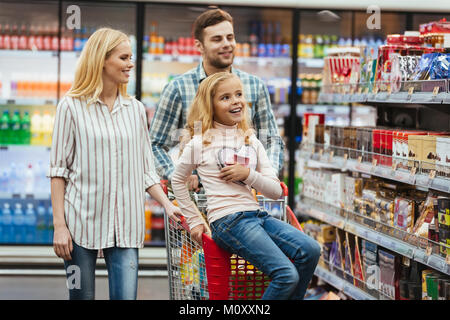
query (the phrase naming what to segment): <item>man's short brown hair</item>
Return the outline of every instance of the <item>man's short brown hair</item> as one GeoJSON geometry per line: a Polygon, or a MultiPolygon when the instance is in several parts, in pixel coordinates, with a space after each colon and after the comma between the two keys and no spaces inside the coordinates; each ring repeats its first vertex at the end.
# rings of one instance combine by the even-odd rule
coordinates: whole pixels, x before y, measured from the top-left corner
{"type": "Polygon", "coordinates": [[[208,27],[218,24],[224,21],[228,21],[233,25],[233,19],[230,14],[223,10],[219,9],[211,9],[213,10],[208,10],[203,13],[199,16],[196,19],[193,26],[194,38],[198,40],[203,43],[203,30],[208,27]]]}

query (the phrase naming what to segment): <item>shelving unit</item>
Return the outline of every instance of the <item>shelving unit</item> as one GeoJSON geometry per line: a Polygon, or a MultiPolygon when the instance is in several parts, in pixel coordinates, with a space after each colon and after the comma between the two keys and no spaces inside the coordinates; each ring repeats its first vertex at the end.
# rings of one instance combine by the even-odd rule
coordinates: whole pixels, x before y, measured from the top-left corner
{"type": "MultiPolygon", "coordinates": [[[[329,224],[345,231],[356,235],[393,251],[401,255],[419,262],[446,274],[450,275],[450,265],[445,258],[434,253],[430,253],[427,248],[423,248],[370,228],[366,225],[360,224],[352,219],[353,215],[358,215],[357,213],[349,212],[345,210],[311,198],[302,198],[302,204],[297,207],[298,213],[309,216],[329,224]]],[[[364,219],[371,220],[365,216],[364,219]]]]}

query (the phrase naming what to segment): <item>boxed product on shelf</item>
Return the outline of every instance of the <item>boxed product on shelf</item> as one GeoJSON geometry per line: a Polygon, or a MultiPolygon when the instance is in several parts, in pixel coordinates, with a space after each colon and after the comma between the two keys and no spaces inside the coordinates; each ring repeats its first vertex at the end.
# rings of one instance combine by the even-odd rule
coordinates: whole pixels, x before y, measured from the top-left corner
{"type": "Polygon", "coordinates": [[[310,143],[314,143],[316,138],[315,130],[315,126],[319,124],[324,124],[325,122],[325,114],[313,113],[304,113],[303,118],[303,130],[302,134],[303,136],[303,140],[304,140],[310,143]]]}
{"type": "MultiPolygon", "coordinates": [[[[398,300],[400,296],[399,293],[399,258],[397,255],[387,251],[384,249],[379,249],[378,252],[379,263],[380,273],[380,289],[383,294],[392,299],[398,300]]],[[[381,297],[383,300],[384,296],[381,297]]]]}
{"type": "Polygon", "coordinates": [[[438,220],[439,236],[440,250],[440,254],[445,257],[445,256],[450,255],[450,197],[438,197],[437,200],[438,220]]]}
{"type": "Polygon", "coordinates": [[[355,84],[359,82],[360,66],[360,49],[356,47],[336,48],[329,50],[328,56],[324,58],[323,81],[324,85],[343,84],[355,84]]]}
{"type": "Polygon", "coordinates": [[[407,199],[402,197],[396,197],[394,201],[395,205],[394,210],[394,227],[405,231],[410,233],[414,225],[414,211],[415,205],[414,200],[407,199]]]}
{"type": "Polygon", "coordinates": [[[378,246],[370,241],[361,238],[361,252],[364,278],[367,286],[367,290],[370,294],[375,295],[377,294],[379,281],[379,273],[377,272],[378,264],[378,246]]]}
{"type": "Polygon", "coordinates": [[[444,137],[440,136],[436,138],[436,161],[437,176],[440,176],[450,178],[450,137],[444,137]]]}
{"type": "Polygon", "coordinates": [[[365,279],[363,269],[360,246],[360,240],[357,235],[356,237],[355,235],[354,248],[354,271],[353,269],[354,275],[354,283],[357,287],[362,288],[363,288],[365,283],[365,279]]]}

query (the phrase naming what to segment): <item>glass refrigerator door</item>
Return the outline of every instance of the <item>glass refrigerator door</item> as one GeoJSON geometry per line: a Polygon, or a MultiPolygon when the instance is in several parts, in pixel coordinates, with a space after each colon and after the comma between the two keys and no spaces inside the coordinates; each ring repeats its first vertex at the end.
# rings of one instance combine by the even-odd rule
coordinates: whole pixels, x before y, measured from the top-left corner
{"type": "MultiPolygon", "coordinates": [[[[75,6],[73,2],[64,1],[62,5],[61,46],[61,69],[60,76],[61,80],[60,93],[61,98],[70,89],[75,73],[76,64],[82,50],[90,35],[98,29],[102,27],[107,27],[119,30],[128,35],[132,46],[134,65],[136,57],[136,6],[131,3],[88,2],[78,2],[75,6]],[[79,18],[74,15],[79,15],[79,18]]],[[[135,85],[136,81],[135,67],[131,71],[127,90],[130,95],[135,95],[136,91],[135,85]]]]}
{"type": "Polygon", "coordinates": [[[50,185],[45,175],[48,164],[54,113],[57,100],[58,36],[58,1],[0,2],[0,110],[1,114],[0,125],[0,244],[46,244],[52,241],[52,213],[50,201],[50,185]]]}

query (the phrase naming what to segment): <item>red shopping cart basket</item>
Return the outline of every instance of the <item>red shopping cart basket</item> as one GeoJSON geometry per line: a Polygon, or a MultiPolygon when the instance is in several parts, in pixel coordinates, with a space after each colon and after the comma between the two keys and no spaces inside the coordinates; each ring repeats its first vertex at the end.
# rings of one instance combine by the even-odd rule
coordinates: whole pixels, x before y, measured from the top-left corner
{"type": "MultiPolygon", "coordinates": [[[[183,217],[180,224],[165,216],[166,230],[166,245],[168,256],[169,288],[171,299],[218,300],[242,300],[260,299],[271,280],[248,261],[236,255],[221,249],[208,235],[203,234],[202,246],[190,237],[189,229],[183,217]]],[[[277,200],[273,200],[260,196],[256,196],[260,206],[276,217],[288,222],[295,227],[302,230],[297,218],[287,204],[288,190],[284,183],[280,183],[283,189],[283,197],[277,200]]],[[[204,212],[206,208],[206,195],[194,194],[195,201],[200,211],[204,212]]]]}

